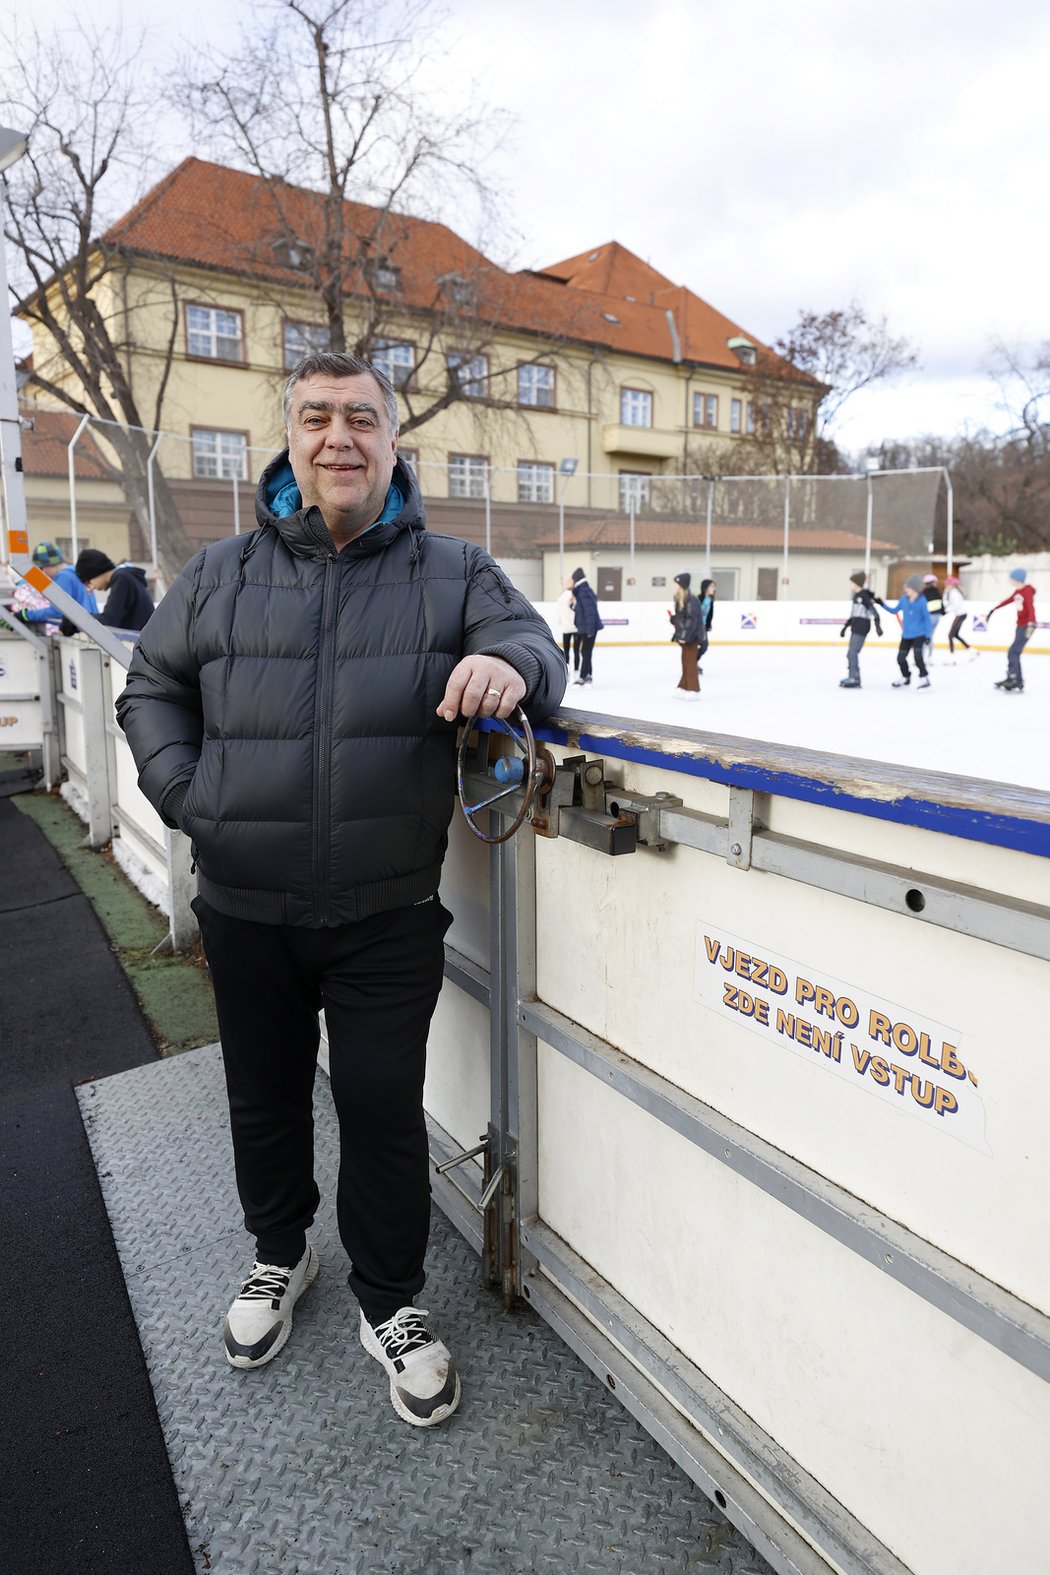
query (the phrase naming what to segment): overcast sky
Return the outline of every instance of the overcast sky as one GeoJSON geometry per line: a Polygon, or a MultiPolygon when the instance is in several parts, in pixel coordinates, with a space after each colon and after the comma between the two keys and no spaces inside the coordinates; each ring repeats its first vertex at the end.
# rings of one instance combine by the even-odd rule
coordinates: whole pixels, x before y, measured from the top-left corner
{"type": "MultiPolygon", "coordinates": [[[[981,367],[995,338],[1023,348],[1050,338],[1047,279],[1050,235],[1050,4],[1024,0],[991,7],[986,0],[751,0],[746,6],[702,0],[447,0],[446,54],[432,66],[433,81],[449,103],[487,102],[510,112],[515,124],[489,164],[503,186],[511,226],[497,260],[538,267],[615,238],[767,342],[789,327],[802,307],[822,311],[856,300],[918,346],[922,368],[894,386],[847,405],[836,436],[852,449],[891,438],[1003,424],[994,386],[981,367]]],[[[125,19],[154,23],[153,52],[173,51],[177,33],[215,40],[218,8],[209,0],[180,0],[175,24],[166,0],[143,0],[123,8],[125,19]]],[[[17,13],[42,17],[62,10],[61,0],[14,0],[17,13]]],[[[95,0],[93,15],[120,11],[115,0],[95,0]]]]}

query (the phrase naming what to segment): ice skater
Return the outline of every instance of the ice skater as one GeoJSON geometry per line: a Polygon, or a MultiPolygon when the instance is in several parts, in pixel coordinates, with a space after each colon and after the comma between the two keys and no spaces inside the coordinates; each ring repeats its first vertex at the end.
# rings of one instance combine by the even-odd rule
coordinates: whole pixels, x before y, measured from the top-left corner
{"type": "Polygon", "coordinates": [[[575,600],[575,627],[579,634],[580,648],[580,662],[578,674],[572,682],[577,685],[590,685],[592,681],[592,654],[597,634],[604,626],[599,614],[596,594],[589,584],[583,568],[577,568],[571,575],[573,593],[575,600]]]}
{"type": "Polygon", "coordinates": [[[985,615],[988,622],[994,612],[1012,603],[1017,604],[1017,624],[1014,639],[1007,653],[1007,677],[995,683],[995,687],[1006,692],[1023,692],[1024,687],[1021,666],[1021,653],[1036,628],[1035,589],[1027,583],[1027,571],[1021,566],[1010,571],[1009,578],[1016,583],[1016,588],[985,615]]]}
{"type": "Polygon", "coordinates": [[[933,641],[936,629],[945,610],[942,594],[936,575],[928,572],[923,578],[922,593],[928,604],[931,622],[931,632],[926,647],[930,665],[933,665],[933,641]]]}
{"type": "MultiPolygon", "coordinates": [[[[715,583],[713,579],[707,578],[701,581],[700,594],[701,621],[700,644],[698,655],[698,662],[702,660],[709,646],[715,596],[715,583]]],[[[698,665],[697,673],[702,673],[702,668],[698,665]]]]}
{"type": "Polygon", "coordinates": [[[953,619],[949,628],[948,639],[950,656],[949,660],[954,664],[955,656],[955,644],[959,645],[968,652],[971,661],[979,656],[980,652],[973,649],[960,633],[962,627],[968,615],[967,604],[960,587],[959,579],[955,576],[948,576],[945,581],[944,600],[945,614],[953,619]]]}
{"type": "Polygon", "coordinates": [[[568,667],[571,658],[573,671],[578,673],[580,665],[580,635],[576,628],[575,617],[575,599],[573,593],[573,580],[571,575],[566,575],[563,581],[563,589],[558,598],[557,607],[564,657],[568,667]]]}
{"type": "Polygon", "coordinates": [[[928,600],[922,594],[923,580],[918,574],[912,574],[905,582],[903,594],[894,605],[876,597],[877,604],[888,612],[900,614],[902,622],[902,635],[896,659],[902,676],[893,682],[893,687],[908,687],[911,682],[907,653],[911,652],[919,678],[918,688],[923,689],[931,686],[923,656],[924,647],[931,637],[931,619],[928,600]]]}
{"type": "Polygon", "coordinates": [[[851,688],[861,688],[859,656],[874,620],[877,637],[882,635],[882,629],[876,609],[876,599],[866,584],[867,577],[865,571],[858,571],[850,576],[850,583],[853,588],[852,598],[847,618],[840,632],[840,639],[850,630],[850,640],[847,652],[848,675],[840,681],[840,687],[851,688]]]}
{"type": "Polygon", "coordinates": [[[699,699],[698,658],[703,620],[700,601],[691,591],[691,575],[684,571],[674,577],[675,586],[674,609],[669,615],[674,628],[672,640],[679,645],[681,653],[681,671],[677,691],[682,697],[692,700],[699,699]]]}

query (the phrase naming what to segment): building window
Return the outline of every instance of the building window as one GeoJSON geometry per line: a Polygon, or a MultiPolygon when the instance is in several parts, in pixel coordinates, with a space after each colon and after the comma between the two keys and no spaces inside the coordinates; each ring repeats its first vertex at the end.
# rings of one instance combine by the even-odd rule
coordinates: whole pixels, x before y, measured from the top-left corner
{"type": "Polygon", "coordinates": [[[397,450],[398,456],[410,467],[414,474],[418,474],[418,449],[403,447],[399,446],[397,450]]]}
{"type": "Polygon", "coordinates": [[[401,272],[399,267],[393,264],[386,257],[366,264],[366,274],[375,289],[394,294],[400,290],[401,280],[401,272]]]}
{"type": "Polygon", "coordinates": [[[518,489],[518,501],[524,503],[552,503],[554,499],[554,484],[555,468],[553,463],[519,461],[517,467],[518,489]]]}
{"type": "Polygon", "coordinates": [[[330,343],[329,329],[325,325],[285,320],[283,327],[283,364],[286,371],[292,371],[303,357],[315,351],[328,351],[330,343]]]}
{"type": "Polygon", "coordinates": [[[788,439],[799,441],[804,441],[808,433],[809,421],[808,413],[804,408],[794,407],[789,407],[786,413],[786,426],[788,439]]]}
{"type": "Polygon", "coordinates": [[[730,420],[730,429],[733,434],[740,434],[742,427],[742,401],[738,398],[731,399],[730,420]]]}
{"type": "Polygon", "coordinates": [[[446,357],[449,375],[456,382],[463,397],[467,398],[482,399],[487,396],[489,371],[488,357],[484,355],[473,355],[457,352],[449,352],[446,357]]]}
{"type": "Polygon", "coordinates": [[[523,364],[518,366],[517,383],[517,400],[520,405],[550,409],[555,407],[555,370],[553,366],[533,364],[523,364]]]}
{"type": "Polygon", "coordinates": [[[276,258],[280,265],[294,271],[305,271],[313,268],[316,259],[314,249],[307,244],[293,237],[280,237],[271,244],[276,258]]]}
{"type": "Polygon", "coordinates": [[[625,512],[630,512],[632,506],[637,509],[648,504],[650,499],[651,476],[647,473],[620,471],[619,478],[620,509],[625,512]]]}
{"type": "Polygon", "coordinates": [[[712,394],[694,393],[693,422],[694,427],[718,428],[718,396],[712,394]]]}
{"type": "Polygon", "coordinates": [[[437,281],[446,297],[451,302],[458,305],[472,305],[475,298],[475,289],[472,281],[459,274],[452,273],[438,277],[437,281]]]}
{"type": "Polygon", "coordinates": [[[378,340],[375,345],[369,358],[371,362],[388,380],[397,389],[406,389],[411,381],[415,364],[415,349],[411,343],[385,340],[378,340]]]}
{"type": "Polygon", "coordinates": [[[748,435],[754,435],[756,430],[755,408],[754,403],[749,401],[747,405],[747,425],[746,429],[748,435]]]}
{"type": "Polygon", "coordinates": [[[623,426],[652,428],[653,397],[651,392],[627,387],[622,387],[620,394],[620,421],[623,426]]]}
{"type": "Polygon", "coordinates": [[[489,464],[487,457],[474,455],[449,454],[449,496],[455,498],[485,499],[486,489],[489,464]]]}
{"type": "Polygon", "coordinates": [[[200,479],[247,479],[247,434],[242,432],[202,429],[193,429],[191,433],[193,477],[200,479]]]}
{"type": "Polygon", "coordinates": [[[242,315],[239,311],[209,307],[190,305],[186,309],[186,321],[188,354],[192,356],[227,361],[244,361],[242,315]]]}

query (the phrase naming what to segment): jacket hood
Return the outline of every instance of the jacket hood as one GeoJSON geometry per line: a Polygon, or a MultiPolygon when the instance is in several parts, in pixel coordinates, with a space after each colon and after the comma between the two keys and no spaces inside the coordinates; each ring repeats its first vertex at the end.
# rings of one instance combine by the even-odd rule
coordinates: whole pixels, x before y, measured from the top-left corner
{"type": "MultiPolygon", "coordinates": [[[[260,479],[256,494],[256,515],[260,528],[276,530],[290,551],[300,556],[319,558],[333,555],[334,545],[320,509],[314,505],[304,509],[290,463],[289,453],[286,447],[268,463],[260,479]]],[[[400,531],[408,529],[413,535],[426,529],[425,513],[415,478],[397,455],[384,509],[377,522],[354,541],[366,551],[376,550],[389,544],[400,531]]]]}

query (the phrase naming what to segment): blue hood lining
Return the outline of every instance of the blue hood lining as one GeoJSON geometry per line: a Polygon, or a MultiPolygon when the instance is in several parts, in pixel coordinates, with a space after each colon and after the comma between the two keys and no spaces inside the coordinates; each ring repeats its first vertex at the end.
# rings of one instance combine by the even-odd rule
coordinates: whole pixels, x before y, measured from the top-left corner
{"type": "MultiPolygon", "coordinates": [[[[303,506],[300,490],[295,480],[290,462],[286,461],[268,477],[266,499],[272,513],[279,518],[285,518],[300,511],[303,506]]],[[[367,529],[397,519],[405,507],[406,499],[399,486],[392,480],[388,489],[382,514],[367,529]]]]}

